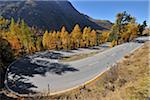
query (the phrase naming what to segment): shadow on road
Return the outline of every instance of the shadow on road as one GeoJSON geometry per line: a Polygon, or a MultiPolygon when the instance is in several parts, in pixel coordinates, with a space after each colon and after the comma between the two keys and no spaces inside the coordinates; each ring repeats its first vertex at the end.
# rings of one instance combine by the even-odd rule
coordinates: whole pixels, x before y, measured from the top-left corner
{"type": "Polygon", "coordinates": [[[34,75],[40,75],[45,77],[47,72],[52,74],[61,75],[62,75],[67,72],[74,72],[79,71],[78,69],[71,67],[70,66],[70,65],[58,63],[49,63],[45,64],[45,67],[43,64],[43,66],[31,63],[30,62],[31,59],[26,57],[23,58],[19,60],[15,63],[12,65],[11,66],[8,73],[9,78],[8,79],[8,84],[9,88],[10,88],[14,91],[21,94],[27,94],[31,93],[33,94],[37,92],[31,90],[34,88],[36,88],[38,87],[33,84],[29,82],[27,77],[34,77],[34,75]]]}
{"type": "Polygon", "coordinates": [[[45,51],[43,52],[37,52],[34,54],[30,56],[29,54],[30,59],[31,58],[39,57],[42,58],[55,59],[59,59],[63,57],[63,54],[54,52],[52,51],[45,51]]]}
{"type": "Polygon", "coordinates": [[[95,50],[99,50],[101,48],[95,47],[88,47],[83,49],[95,50]]]}
{"type": "Polygon", "coordinates": [[[103,45],[102,45],[99,47],[105,48],[109,48],[109,46],[103,45]]]}

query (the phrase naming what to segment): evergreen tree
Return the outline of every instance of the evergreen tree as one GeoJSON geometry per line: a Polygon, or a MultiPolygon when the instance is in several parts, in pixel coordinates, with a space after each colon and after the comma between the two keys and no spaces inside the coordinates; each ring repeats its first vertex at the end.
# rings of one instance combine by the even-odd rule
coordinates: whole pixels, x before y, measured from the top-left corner
{"type": "Polygon", "coordinates": [[[147,25],[146,20],[145,22],[144,20],[142,25],[139,24],[138,29],[139,27],[139,35],[143,35],[143,32],[147,25]]]}

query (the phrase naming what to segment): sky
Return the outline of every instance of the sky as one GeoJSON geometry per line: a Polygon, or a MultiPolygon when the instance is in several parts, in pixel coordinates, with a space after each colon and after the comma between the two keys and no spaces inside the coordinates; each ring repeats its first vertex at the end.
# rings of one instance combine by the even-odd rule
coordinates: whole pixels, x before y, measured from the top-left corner
{"type": "Polygon", "coordinates": [[[145,19],[146,20],[148,25],[150,25],[150,21],[149,16],[150,18],[149,9],[150,9],[149,4],[150,6],[150,1],[148,0],[69,0],[72,4],[78,11],[87,15],[91,17],[96,19],[100,19],[109,20],[113,22],[115,21],[115,17],[118,12],[122,12],[125,11],[131,15],[135,17],[138,23],[142,23],[145,19]]]}

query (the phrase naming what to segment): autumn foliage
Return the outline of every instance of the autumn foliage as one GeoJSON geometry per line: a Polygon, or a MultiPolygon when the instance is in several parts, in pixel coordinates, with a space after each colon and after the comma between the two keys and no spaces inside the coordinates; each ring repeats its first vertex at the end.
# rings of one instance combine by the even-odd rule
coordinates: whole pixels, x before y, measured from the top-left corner
{"type": "MultiPolygon", "coordinates": [[[[42,34],[39,34],[38,31],[33,28],[29,27],[24,21],[25,20],[20,20],[16,22],[13,18],[10,20],[5,19],[1,17],[0,18],[0,35],[1,37],[9,42],[13,51],[14,51],[16,55],[22,55],[35,52],[37,51],[46,50],[67,50],[80,48],[84,48],[91,47],[104,43],[108,41],[111,42],[111,47],[126,42],[128,42],[140,35],[143,35],[143,31],[145,32],[144,30],[146,26],[146,21],[144,21],[142,25],[136,23],[136,22],[135,18],[125,12],[121,13],[117,13],[116,20],[110,31],[102,31],[101,33],[97,33],[97,31],[86,26],[85,26],[82,30],[78,24],[75,25],[71,32],[68,32],[64,25],[59,31],[47,31],[47,29],[44,33],[42,30],[42,34]]],[[[144,33],[144,34],[148,34],[146,33],[144,33]]]]}
{"type": "Polygon", "coordinates": [[[30,28],[23,20],[15,22],[13,18],[10,21],[5,19],[1,17],[0,20],[0,35],[2,38],[7,40],[10,44],[12,49],[15,53],[17,55],[21,55],[30,53],[43,50],[66,50],[75,49],[83,47],[89,47],[97,45],[97,39],[98,39],[96,31],[91,29],[90,27],[85,27],[82,33],[82,30],[78,24],[76,24],[72,31],[72,32],[69,33],[63,25],[60,31],[47,31],[43,32],[43,35],[38,35],[35,33],[36,31],[30,28]]]}
{"type": "Polygon", "coordinates": [[[142,25],[141,25],[137,23],[136,22],[135,18],[125,12],[121,13],[118,13],[116,17],[116,20],[114,24],[111,29],[110,33],[109,40],[110,41],[112,42],[112,46],[113,46],[126,42],[128,42],[139,36],[141,36],[144,30],[147,25],[146,26],[146,21],[144,21],[142,25]]]}
{"type": "Polygon", "coordinates": [[[61,30],[57,32],[55,31],[51,32],[45,31],[44,35],[43,36],[43,40],[42,42],[45,49],[50,49],[48,50],[54,49],[59,50],[61,49],[66,50],[75,49],[83,47],[88,47],[97,45],[97,40],[96,42],[97,38],[96,31],[94,30],[91,31],[90,27],[89,29],[90,29],[89,31],[85,32],[86,29],[88,29],[86,26],[83,33],[82,32],[78,24],[76,24],[72,32],[70,33],[68,33],[64,25],[61,30]]]}

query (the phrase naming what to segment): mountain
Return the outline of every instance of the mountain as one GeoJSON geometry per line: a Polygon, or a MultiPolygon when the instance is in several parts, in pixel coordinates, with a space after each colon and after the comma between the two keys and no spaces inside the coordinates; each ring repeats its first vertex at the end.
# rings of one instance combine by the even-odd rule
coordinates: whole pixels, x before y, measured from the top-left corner
{"type": "Polygon", "coordinates": [[[82,14],[86,17],[86,18],[95,23],[101,27],[103,27],[109,30],[110,30],[113,24],[112,22],[108,20],[104,20],[94,19],[90,17],[87,15],[82,14]]]}
{"type": "Polygon", "coordinates": [[[103,30],[108,30],[102,26],[98,25],[94,22],[90,20],[85,16],[76,10],[69,1],[54,0],[52,1],[35,1],[31,0],[23,1],[11,1],[5,0],[7,1],[0,1],[0,16],[2,16],[5,18],[11,19],[12,16],[15,20],[22,19],[24,19],[26,23],[30,26],[33,26],[42,29],[47,30],[45,29],[52,30],[60,30],[60,29],[64,24],[69,32],[70,31],[71,31],[75,24],[79,24],[81,28],[86,27],[84,26],[89,26],[94,29],[103,30]]]}
{"type": "Polygon", "coordinates": [[[97,24],[102,27],[106,28],[106,29],[110,30],[113,24],[113,23],[108,20],[103,20],[91,19],[91,21],[95,22],[97,24]]]}

